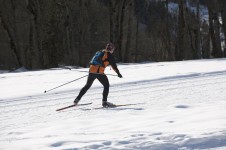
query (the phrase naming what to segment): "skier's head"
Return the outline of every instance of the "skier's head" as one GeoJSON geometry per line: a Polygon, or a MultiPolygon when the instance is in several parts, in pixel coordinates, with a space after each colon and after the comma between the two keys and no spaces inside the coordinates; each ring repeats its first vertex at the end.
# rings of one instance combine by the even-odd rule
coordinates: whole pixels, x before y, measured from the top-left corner
{"type": "Polygon", "coordinates": [[[107,50],[111,53],[113,53],[115,48],[114,43],[113,45],[110,41],[108,44],[107,42],[106,49],[107,50]]]}

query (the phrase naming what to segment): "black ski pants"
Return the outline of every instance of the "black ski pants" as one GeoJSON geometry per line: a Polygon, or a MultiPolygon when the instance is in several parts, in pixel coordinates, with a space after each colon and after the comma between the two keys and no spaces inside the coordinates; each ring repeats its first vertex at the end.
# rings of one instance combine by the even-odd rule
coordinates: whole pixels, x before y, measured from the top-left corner
{"type": "Polygon", "coordinates": [[[107,101],[107,99],[109,91],[109,81],[106,75],[102,74],[99,74],[89,73],[86,84],[81,90],[78,96],[77,95],[77,99],[79,99],[79,101],[82,97],[92,85],[95,79],[98,79],[100,83],[104,86],[103,94],[103,98],[102,101],[107,101]]]}

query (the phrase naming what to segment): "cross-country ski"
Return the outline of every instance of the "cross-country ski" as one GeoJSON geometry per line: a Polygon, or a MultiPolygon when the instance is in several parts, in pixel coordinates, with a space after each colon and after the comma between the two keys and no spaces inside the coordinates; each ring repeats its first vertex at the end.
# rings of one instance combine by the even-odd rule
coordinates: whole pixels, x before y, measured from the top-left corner
{"type": "Polygon", "coordinates": [[[90,105],[93,103],[85,103],[83,104],[74,104],[64,107],[58,109],[55,111],[61,111],[69,108],[81,106],[90,105]]]}
{"type": "Polygon", "coordinates": [[[82,108],[82,110],[93,110],[104,109],[105,110],[112,109],[120,107],[132,106],[139,105],[137,104],[115,104],[114,106],[108,107],[102,107],[104,106],[99,107],[95,107],[91,108],[93,107],[87,108],[82,108]]]}

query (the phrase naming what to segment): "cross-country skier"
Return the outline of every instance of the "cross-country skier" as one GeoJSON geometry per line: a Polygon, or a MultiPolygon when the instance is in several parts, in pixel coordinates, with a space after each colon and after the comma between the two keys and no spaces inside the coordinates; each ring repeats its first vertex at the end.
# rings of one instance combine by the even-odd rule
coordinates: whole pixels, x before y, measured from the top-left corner
{"type": "Polygon", "coordinates": [[[104,107],[113,107],[115,106],[113,103],[107,102],[107,99],[109,91],[109,82],[107,77],[104,73],[105,68],[110,64],[115,72],[117,73],[119,78],[122,78],[122,76],[119,71],[118,69],[113,55],[112,55],[115,49],[115,46],[111,43],[107,43],[106,48],[106,49],[99,51],[96,53],[90,62],[90,66],[89,73],[85,86],[81,89],[79,94],[74,101],[74,104],[78,104],[78,103],[82,97],[92,85],[95,79],[98,79],[100,83],[104,86],[103,94],[102,105],[104,107]]]}

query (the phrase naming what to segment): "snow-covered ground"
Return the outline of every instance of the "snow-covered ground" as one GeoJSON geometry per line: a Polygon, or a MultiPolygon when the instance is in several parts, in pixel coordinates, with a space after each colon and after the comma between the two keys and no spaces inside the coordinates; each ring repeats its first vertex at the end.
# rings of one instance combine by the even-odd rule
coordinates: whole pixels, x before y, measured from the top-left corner
{"type": "MultiPolygon", "coordinates": [[[[87,68],[74,70],[58,69],[39,71],[0,74],[0,150],[81,150],[91,149],[126,150],[191,150],[195,149],[226,150],[226,59],[214,59],[210,60],[204,60],[173,62],[150,63],[142,64],[120,64],[119,68],[123,76],[121,79],[114,76],[108,76],[111,86],[108,101],[118,104],[137,104],[134,105],[109,109],[91,109],[101,106],[102,93],[103,87],[97,80],[83,98],[80,103],[85,103],[92,102],[91,105],[77,107],[58,112],[54,110],[71,104],[87,80],[84,78],[49,92],[45,94],[44,91],[88,74],[80,71],[87,71],[87,68]]],[[[114,71],[107,68],[106,73],[114,74],[114,71]]]]}

